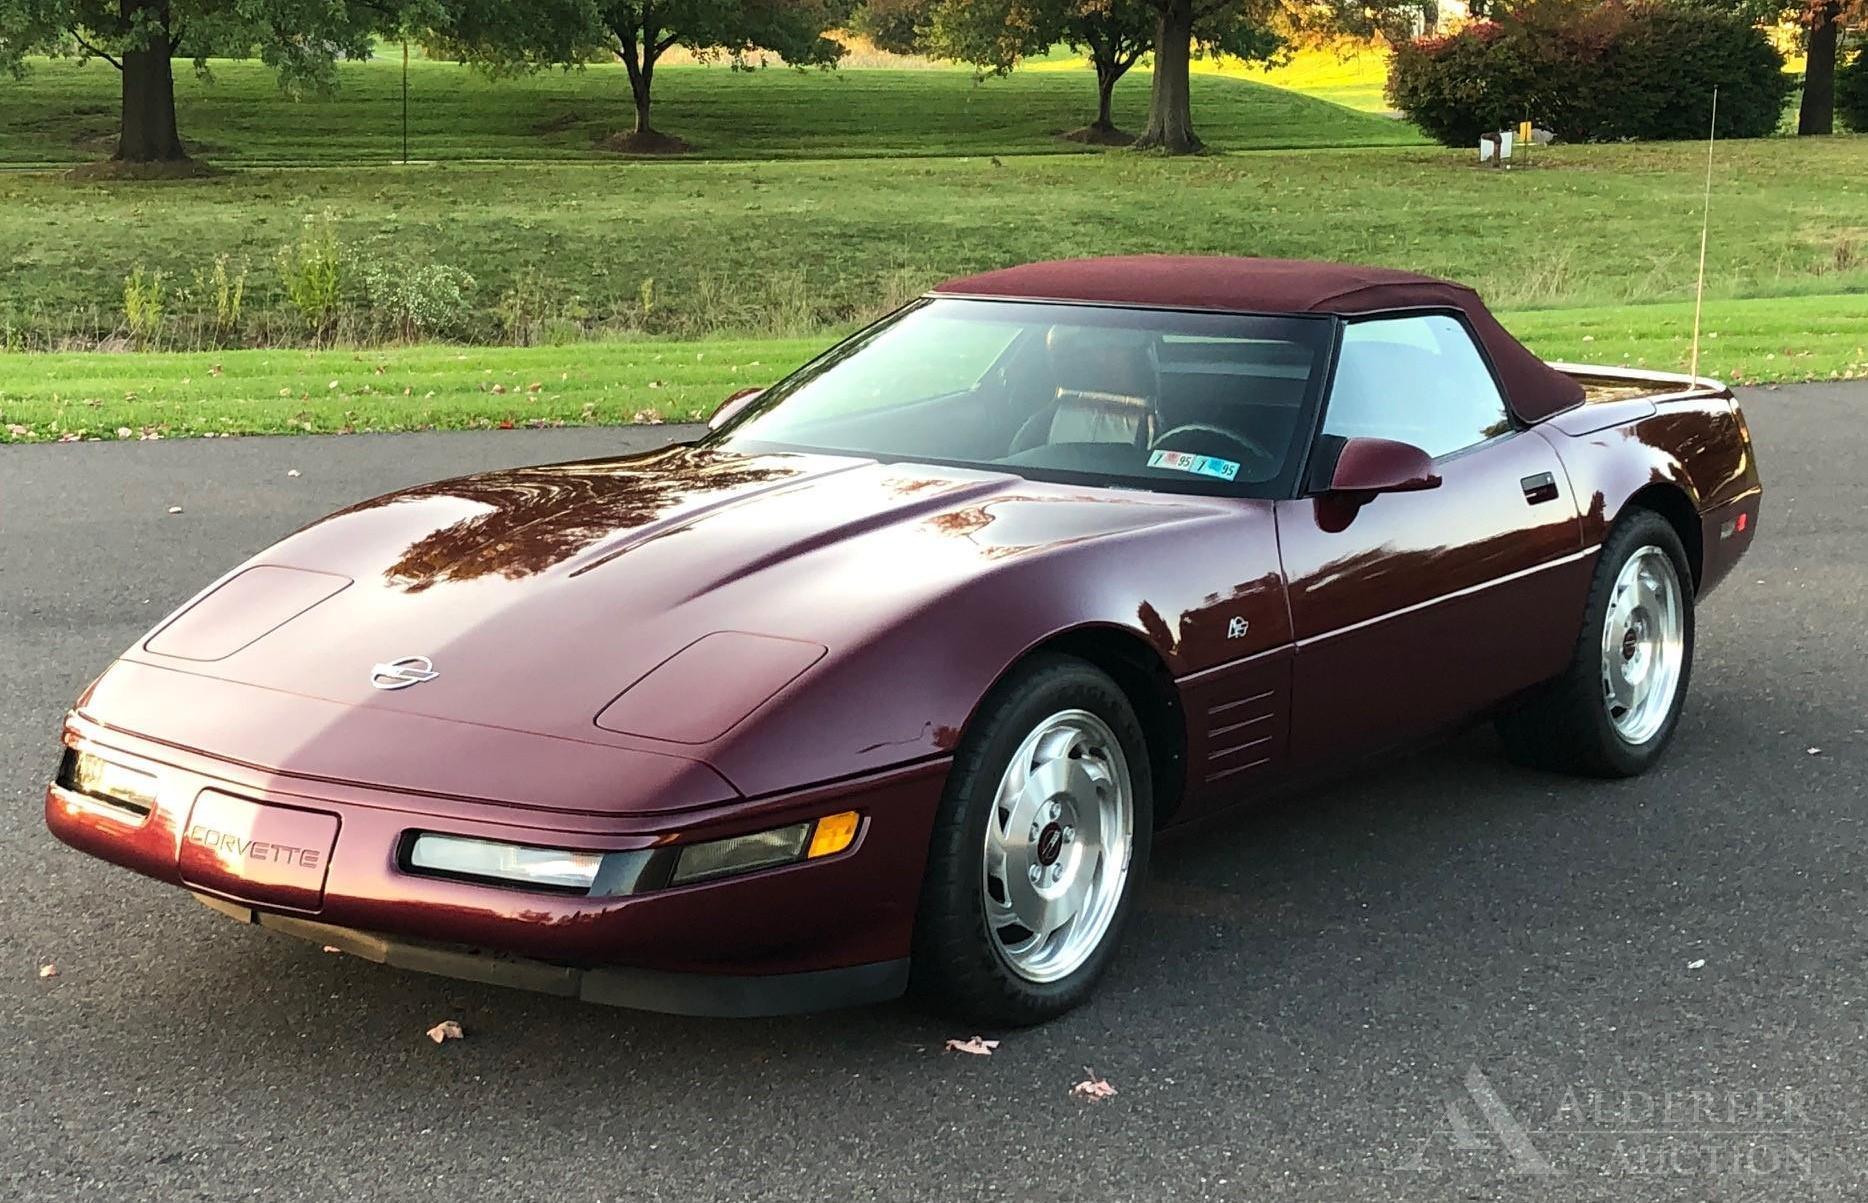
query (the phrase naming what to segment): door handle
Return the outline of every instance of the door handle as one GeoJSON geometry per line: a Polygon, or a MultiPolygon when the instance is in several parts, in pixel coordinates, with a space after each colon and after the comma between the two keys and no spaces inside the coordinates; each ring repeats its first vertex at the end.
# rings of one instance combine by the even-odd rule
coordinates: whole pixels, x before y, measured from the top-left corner
{"type": "Polygon", "coordinates": [[[1520,482],[1527,503],[1534,505],[1558,499],[1559,491],[1552,473],[1545,472],[1523,477],[1520,482]]]}

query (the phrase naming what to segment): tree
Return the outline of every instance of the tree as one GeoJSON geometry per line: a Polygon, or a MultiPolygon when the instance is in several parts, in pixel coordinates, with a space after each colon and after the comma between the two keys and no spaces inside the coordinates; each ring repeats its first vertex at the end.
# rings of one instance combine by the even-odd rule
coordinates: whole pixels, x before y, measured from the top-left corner
{"type": "Polygon", "coordinates": [[[1826,135],[1834,132],[1835,75],[1837,64],[1838,38],[1843,6],[1839,0],[1814,0],[1800,14],[1801,22],[1809,29],[1803,92],[1799,107],[1798,135],[1826,135]]]}
{"type": "Polygon", "coordinates": [[[1153,149],[1175,154],[1196,153],[1204,147],[1194,130],[1191,111],[1190,64],[1195,53],[1232,54],[1244,60],[1269,59],[1283,46],[1282,38],[1271,30],[1272,9],[1260,0],[1148,0],[1155,16],[1153,75],[1147,124],[1136,144],[1139,149],[1153,149]]]}
{"type": "Polygon", "coordinates": [[[924,47],[938,57],[969,63],[993,74],[1007,74],[1022,58],[1043,53],[1060,42],[1089,58],[1097,76],[1098,115],[1082,133],[1091,141],[1126,141],[1115,128],[1112,115],[1112,93],[1117,81],[1150,49],[1154,27],[1153,11],[1146,0],[937,0],[926,19],[924,47]]]}
{"type": "Polygon", "coordinates": [[[0,66],[18,74],[28,53],[43,53],[101,59],[121,73],[120,135],[112,160],[126,165],[187,164],[188,157],[177,126],[173,84],[173,60],[194,58],[197,71],[205,71],[207,55],[233,46],[246,53],[253,50],[278,71],[284,87],[331,87],[337,58],[367,56],[372,32],[395,25],[401,0],[351,3],[347,0],[0,0],[0,66]]]}
{"type": "Polygon", "coordinates": [[[494,70],[580,64],[607,57],[620,58],[628,74],[635,111],[634,128],[610,140],[616,149],[644,151],[679,149],[685,145],[656,131],[651,122],[653,77],[664,53],[679,45],[699,57],[724,56],[736,70],[750,68],[766,52],[793,66],[833,66],[845,52],[841,44],[823,35],[850,15],[846,0],[528,0],[446,0],[444,36],[476,60],[494,70]]]}
{"type": "Polygon", "coordinates": [[[1868,0],[1684,0],[1688,5],[1732,11],[1766,25],[1788,20],[1804,31],[1806,46],[1806,65],[1798,118],[1798,135],[1825,135],[1833,133],[1834,123],[1836,73],[1841,29],[1847,24],[1868,21],[1868,0]]]}
{"type": "Polygon", "coordinates": [[[928,18],[928,0],[865,0],[853,13],[849,23],[851,32],[867,39],[879,49],[890,54],[909,55],[923,53],[922,28],[928,18]]]}
{"type": "Polygon", "coordinates": [[[1290,41],[1336,33],[1365,37],[1379,33],[1399,39],[1414,14],[1421,12],[1429,0],[1145,0],[1154,11],[1153,74],[1148,123],[1135,146],[1174,154],[1193,153],[1204,148],[1192,125],[1190,67],[1194,57],[1225,56],[1247,61],[1273,62],[1290,41]]]}

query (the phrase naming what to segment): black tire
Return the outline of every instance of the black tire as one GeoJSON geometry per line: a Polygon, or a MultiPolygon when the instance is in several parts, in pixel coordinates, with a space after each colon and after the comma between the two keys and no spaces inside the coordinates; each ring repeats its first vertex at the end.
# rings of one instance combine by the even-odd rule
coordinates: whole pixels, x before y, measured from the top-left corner
{"type": "Polygon", "coordinates": [[[1657,762],[1677,726],[1690,683],[1695,635],[1694,578],[1678,534],[1666,519],[1652,511],[1636,507],[1620,518],[1602,543],[1572,661],[1563,674],[1496,723],[1509,757],[1517,763],[1550,770],[1606,778],[1631,777],[1645,772],[1657,762]],[[1683,657],[1669,710],[1653,735],[1633,743],[1618,730],[1604,701],[1602,643],[1615,583],[1628,561],[1649,546],[1660,549],[1671,563],[1679,586],[1683,624],[1683,657]]]}
{"type": "Polygon", "coordinates": [[[934,826],[913,943],[911,990],[943,1011],[986,1028],[1031,1025],[1067,1012],[1085,1001],[1112,958],[1147,871],[1153,824],[1153,802],[1147,744],[1130,701],[1112,679],[1089,663],[1064,655],[1038,654],[1015,668],[985,699],[960,742],[934,826]],[[1068,710],[1084,710],[1100,719],[1115,734],[1128,765],[1132,803],[1132,829],[1128,872],[1113,917],[1092,954],[1074,971],[1052,982],[1031,981],[1016,971],[986,922],[984,852],[988,819],[1002,778],[1019,746],[1049,717],[1068,710]]]}

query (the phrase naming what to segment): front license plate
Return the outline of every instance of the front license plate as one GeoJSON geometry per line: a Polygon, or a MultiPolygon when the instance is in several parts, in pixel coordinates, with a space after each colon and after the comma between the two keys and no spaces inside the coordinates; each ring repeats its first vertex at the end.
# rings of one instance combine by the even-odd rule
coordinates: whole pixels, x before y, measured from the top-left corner
{"type": "Polygon", "coordinates": [[[274,904],[301,910],[315,910],[321,907],[326,876],[339,825],[335,815],[291,807],[260,804],[210,790],[198,795],[183,831],[179,866],[182,879],[188,884],[252,902],[274,904]]]}

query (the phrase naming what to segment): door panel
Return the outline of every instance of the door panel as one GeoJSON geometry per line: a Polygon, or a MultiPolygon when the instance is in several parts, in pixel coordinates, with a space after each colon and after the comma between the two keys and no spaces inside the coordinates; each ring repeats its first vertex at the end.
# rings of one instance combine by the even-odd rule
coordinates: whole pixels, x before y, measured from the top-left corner
{"type": "Polygon", "coordinates": [[[1289,740],[1291,648],[1287,645],[1241,660],[1233,661],[1179,681],[1188,737],[1185,792],[1176,820],[1188,819],[1252,797],[1264,785],[1275,780],[1285,767],[1289,740]]]}
{"type": "Polygon", "coordinates": [[[1424,735],[1561,671],[1579,628],[1589,565],[1581,554],[1580,524],[1569,484],[1551,446],[1532,431],[1497,438],[1435,464],[1443,484],[1432,490],[1379,495],[1359,505],[1333,494],[1276,504],[1296,644],[1293,675],[1291,762],[1298,769],[1424,735]]]}

